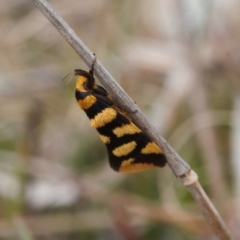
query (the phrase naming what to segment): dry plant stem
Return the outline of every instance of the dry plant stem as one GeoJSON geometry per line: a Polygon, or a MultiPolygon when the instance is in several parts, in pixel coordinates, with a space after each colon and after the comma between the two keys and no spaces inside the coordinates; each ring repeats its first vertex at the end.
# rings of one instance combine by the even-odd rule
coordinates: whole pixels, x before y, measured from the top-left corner
{"type": "MultiPolygon", "coordinates": [[[[224,224],[213,205],[212,205],[198,182],[196,173],[190,169],[190,166],[184,161],[181,158],[163,138],[159,136],[156,130],[150,125],[145,117],[136,105],[123,90],[112,77],[97,60],[95,67],[95,74],[103,85],[111,94],[119,105],[123,107],[139,126],[150,135],[155,142],[162,148],[168,160],[168,164],[177,178],[181,181],[183,185],[188,186],[188,188],[199,205],[206,219],[211,225],[216,234],[221,237],[220,239],[226,240],[231,238],[224,224]],[[201,205],[201,201],[198,200],[203,198],[206,205],[201,205]]],[[[45,16],[52,23],[89,67],[91,66],[94,58],[93,54],[77,36],[74,32],[49,4],[49,3],[44,0],[31,0],[36,6],[45,16]]]]}
{"type": "Polygon", "coordinates": [[[198,205],[204,216],[207,220],[212,226],[215,230],[216,234],[218,235],[219,239],[233,239],[229,233],[225,225],[220,216],[214,207],[212,203],[206,195],[205,191],[202,188],[198,181],[194,182],[196,183],[187,186],[188,189],[192,194],[196,202],[198,202],[198,205]]]}

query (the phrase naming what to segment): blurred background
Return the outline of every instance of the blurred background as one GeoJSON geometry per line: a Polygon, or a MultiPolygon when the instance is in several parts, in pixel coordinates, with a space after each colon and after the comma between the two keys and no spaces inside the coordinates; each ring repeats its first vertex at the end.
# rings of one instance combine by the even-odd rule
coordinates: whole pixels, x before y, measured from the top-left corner
{"type": "MultiPolygon", "coordinates": [[[[96,130],[90,127],[88,118],[78,106],[74,97],[75,87],[75,78],[67,86],[64,77],[68,74],[72,75],[75,68],[89,69],[63,38],[29,0],[0,0],[0,6],[0,151],[0,239],[87,239],[112,239],[116,240],[161,239],[217,239],[204,219],[188,191],[178,183],[168,166],[162,169],[132,174],[119,174],[110,169],[104,144],[100,141],[96,130]]],[[[215,0],[140,0],[130,1],[90,0],[51,0],[50,3],[82,40],[97,56],[100,61],[138,105],[158,131],[191,166],[198,174],[201,183],[235,238],[240,238],[239,202],[240,198],[240,49],[240,1],[236,0],[225,1],[215,0]]]]}

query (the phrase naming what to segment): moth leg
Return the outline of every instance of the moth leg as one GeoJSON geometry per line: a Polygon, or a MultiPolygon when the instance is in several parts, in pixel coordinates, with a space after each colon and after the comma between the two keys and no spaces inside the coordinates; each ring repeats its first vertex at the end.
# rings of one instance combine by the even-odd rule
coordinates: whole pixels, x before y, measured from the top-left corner
{"type": "Polygon", "coordinates": [[[94,58],[92,63],[91,68],[89,72],[89,75],[90,73],[93,77],[94,73],[94,66],[96,62],[97,58],[95,54],[96,53],[93,53],[95,57],[94,58]]]}

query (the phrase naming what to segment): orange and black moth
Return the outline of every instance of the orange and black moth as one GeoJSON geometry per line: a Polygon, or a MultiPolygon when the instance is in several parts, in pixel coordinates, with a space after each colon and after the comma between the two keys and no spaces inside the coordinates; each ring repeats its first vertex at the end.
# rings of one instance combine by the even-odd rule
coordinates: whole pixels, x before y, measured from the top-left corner
{"type": "Polygon", "coordinates": [[[110,165],[115,171],[127,173],[162,167],[166,164],[166,158],[162,151],[151,138],[138,127],[128,115],[128,114],[121,109],[115,102],[109,93],[102,87],[95,84],[95,80],[93,74],[95,60],[89,72],[79,69],[74,70],[77,77],[75,97],[80,107],[84,110],[90,121],[91,126],[95,128],[98,132],[101,140],[106,145],[108,153],[110,165]]]}

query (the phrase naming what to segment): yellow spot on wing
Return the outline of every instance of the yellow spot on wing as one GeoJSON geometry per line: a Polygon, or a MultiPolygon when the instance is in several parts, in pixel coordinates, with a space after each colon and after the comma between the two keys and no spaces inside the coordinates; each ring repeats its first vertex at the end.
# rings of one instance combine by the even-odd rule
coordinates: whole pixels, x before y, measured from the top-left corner
{"type": "Polygon", "coordinates": [[[163,153],[161,149],[153,142],[151,142],[147,144],[141,151],[142,154],[153,154],[151,153],[159,154],[163,153]]]}
{"type": "Polygon", "coordinates": [[[134,150],[137,145],[138,144],[134,141],[131,141],[131,142],[124,144],[116,148],[112,151],[115,156],[119,157],[128,155],[128,154],[134,150]]]}
{"type": "Polygon", "coordinates": [[[76,84],[76,89],[81,92],[87,92],[87,90],[83,87],[85,86],[83,86],[87,79],[87,78],[83,76],[79,76],[77,79],[76,84]]]}
{"type": "Polygon", "coordinates": [[[127,124],[120,127],[115,128],[113,131],[114,134],[118,137],[122,137],[124,135],[129,134],[133,134],[141,132],[141,131],[135,124],[131,122],[130,124],[127,124]]]}
{"type": "Polygon", "coordinates": [[[100,135],[102,134],[99,135],[102,142],[106,144],[110,143],[110,137],[108,137],[104,135],[100,135]]]}
{"type": "Polygon", "coordinates": [[[158,166],[153,165],[155,164],[145,163],[134,163],[135,158],[129,158],[131,159],[124,160],[121,165],[118,171],[124,173],[129,173],[136,172],[140,171],[147,170],[155,168],[158,168],[158,166]]]}
{"type": "Polygon", "coordinates": [[[86,109],[90,108],[97,100],[95,96],[91,95],[88,95],[88,96],[81,100],[78,100],[78,103],[79,105],[83,110],[86,109]]]}
{"type": "Polygon", "coordinates": [[[115,110],[112,108],[105,108],[104,110],[99,113],[92,119],[90,121],[91,126],[95,128],[99,128],[104,126],[108,123],[109,123],[114,119],[115,119],[117,114],[116,110],[115,110]]]}

